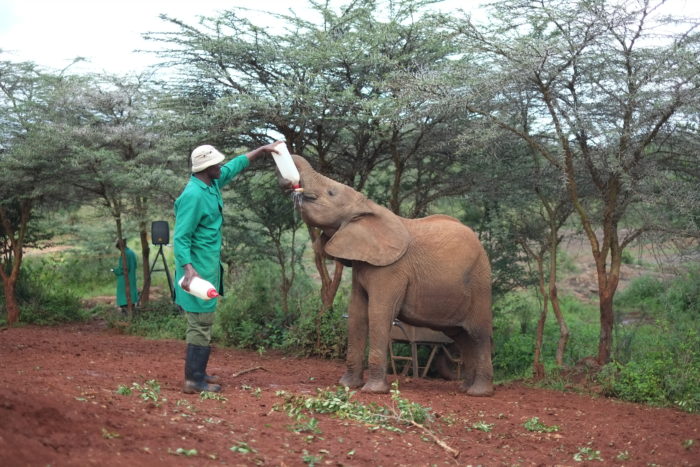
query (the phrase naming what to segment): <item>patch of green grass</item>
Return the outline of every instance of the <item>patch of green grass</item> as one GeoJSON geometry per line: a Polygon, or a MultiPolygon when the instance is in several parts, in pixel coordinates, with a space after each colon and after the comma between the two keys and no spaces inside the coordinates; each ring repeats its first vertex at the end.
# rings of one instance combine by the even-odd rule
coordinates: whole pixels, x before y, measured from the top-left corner
{"type": "Polygon", "coordinates": [[[176,448],[178,449],[172,450],[168,450],[169,453],[175,455],[179,455],[187,457],[191,457],[196,456],[198,455],[198,451],[195,449],[176,448]]]}
{"type": "Polygon", "coordinates": [[[471,425],[473,429],[485,432],[491,432],[495,424],[489,424],[484,421],[479,421],[471,425]]]}
{"type": "Polygon", "coordinates": [[[549,426],[541,422],[538,417],[533,417],[524,422],[523,426],[529,431],[548,433],[551,432],[555,432],[559,430],[559,427],[555,425],[549,426]]]}
{"type": "Polygon", "coordinates": [[[598,461],[602,462],[603,460],[601,454],[599,450],[595,450],[590,447],[582,447],[573,455],[573,459],[578,462],[591,461],[598,461]]]}
{"type": "Polygon", "coordinates": [[[225,402],[228,400],[226,397],[219,393],[207,391],[202,391],[200,394],[200,400],[215,400],[225,402]]]}
{"type": "Polygon", "coordinates": [[[159,404],[168,400],[160,397],[160,383],[156,380],[147,380],[144,384],[141,384],[134,382],[129,386],[123,385],[119,385],[115,392],[120,395],[129,396],[137,392],[139,393],[139,398],[146,402],[150,402],[159,407],[159,404]]]}
{"type": "Polygon", "coordinates": [[[234,445],[229,448],[230,451],[242,454],[256,453],[257,451],[246,443],[241,441],[242,442],[238,442],[234,445]]]}

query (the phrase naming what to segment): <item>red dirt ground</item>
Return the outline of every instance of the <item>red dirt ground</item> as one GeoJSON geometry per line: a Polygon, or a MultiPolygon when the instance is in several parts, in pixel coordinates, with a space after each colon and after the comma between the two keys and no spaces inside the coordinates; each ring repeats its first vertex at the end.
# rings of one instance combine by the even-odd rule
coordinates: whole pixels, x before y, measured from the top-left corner
{"type": "MultiPolygon", "coordinates": [[[[274,407],[283,400],[276,392],[282,390],[301,395],[314,395],[317,388],[334,387],[343,370],[343,362],[292,358],[272,353],[259,353],[216,347],[209,368],[224,378],[224,400],[206,400],[180,392],[185,343],[172,340],[158,341],[123,335],[99,322],[48,328],[26,326],[0,330],[0,464],[4,466],[171,465],[358,465],[384,466],[407,465],[636,465],[700,465],[700,418],[696,415],[566,392],[538,389],[519,384],[501,385],[492,398],[472,398],[456,392],[457,382],[399,377],[401,397],[431,408],[437,417],[430,430],[437,439],[460,453],[456,458],[418,428],[406,426],[401,434],[326,415],[315,415],[318,425],[316,432],[294,430],[295,420],[274,407]],[[156,379],[161,385],[158,405],[140,398],[138,394],[118,395],[117,388],[156,379]],[[550,433],[527,431],[522,424],[533,417],[560,430],[550,433]],[[481,421],[492,426],[490,431],[480,431],[473,426],[481,421]],[[247,453],[229,449],[235,445],[253,448],[247,453]],[[194,449],[198,453],[189,457],[177,451],[194,449]]],[[[391,404],[391,396],[358,394],[353,398],[364,403],[391,404]]]]}

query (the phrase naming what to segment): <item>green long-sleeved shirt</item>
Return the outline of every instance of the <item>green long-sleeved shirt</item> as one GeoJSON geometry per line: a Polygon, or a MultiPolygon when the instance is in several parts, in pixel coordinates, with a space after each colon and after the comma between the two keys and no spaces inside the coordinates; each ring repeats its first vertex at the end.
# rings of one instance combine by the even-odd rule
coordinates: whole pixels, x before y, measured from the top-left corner
{"type": "MultiPolygon", "coordinates": [[[[136,277],[137,261],[135,253],[126,246],[125,253],[127,263],[131,300],[132,304],[136,304],[138,297],[138,286],[136,277]]],[[[117,306],[127,306],[127,299],[125,281],[125,277],[122,265],[122,259],[120,255],[117,266],[113,270],[113,272],[117,278],[116,300],[117,306]]]]}
{"type": "Polygon", "coordinates": [[[193,175],[174,204],[175,218],[174,240],[175,270],[175,302],[188,312],[214,312],[218,299],[202,300],[184,291],[178,284],[180,279],[184,274],[184,265],[191,263],[200,276],[210,282],[223,294],[222,271],[220,260],[220,252],[222,243],[223,203],[221,188],[249,165],[249,160],[244,154],[234,158],[222,167],[220,179],[212,180],[210,187],[193,175]]]}

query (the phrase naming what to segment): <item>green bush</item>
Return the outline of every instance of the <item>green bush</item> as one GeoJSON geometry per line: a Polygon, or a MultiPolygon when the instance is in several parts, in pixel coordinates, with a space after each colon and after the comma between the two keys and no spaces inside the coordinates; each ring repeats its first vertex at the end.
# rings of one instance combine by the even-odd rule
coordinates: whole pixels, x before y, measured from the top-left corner
{"type": "MultiPolygon", "coordinates": [[[[541,313],[542,304],[539,298],[529,292],[511,292],[494,304],[494,372],[496,380],[507,380],[531,377],[537,324],[541,313]]],[[[595,306],[584,304],[572,297],[564,296],[560,298],[560,305],[570,333],[564,357],[564,364],[570,367],[586,356],[594,355],[597,351],[598,337],[598,310],[595,306]]],[[[559,326],[554,315],[550,309],[545,323],[541,362],[548,368],[553,368],[559,336],[559,326]]]]}
{"type": "Polygon", "coordinates": [[[621,258],[622,264],[630,265],[635,263],[635,259],[633,254],[627,249],[624,249],[622,253],[621,258]]]}
{"type": "Polygon", "coordinates": [[[493,358],[494,376],[496,380],[505,380],[526,377],[530,375],[534,353],[536,318],[540,306],[531,294],[512,292],[505,295],[495,302],[493,307],[494,321],[494,329],[493,342],[494,354],[493,358]]]}
{"type": "Polygon", "coordinates": [[[228,287],[225,298],[218,305],[219,327],[223,344],[236,347],[256,349],[282,349],[287,331],[299,318],[299,297],[303,297],[305,285],[303,276],[298,274],[289,298],[289,310],[285,311],[282,305],[280,278],[278,267],[274,263],[260,261],[240,274],[238,279],[228,287]]]}
{"type": "Polygon", "coordinates": [[[666,285],[661,281],[651,276],[642,276],[631,282],[627,288],[616,295],[615,301],[615,305],[624,309],[635,308],[642,308],[647,309],[649,308],[658,309],[660,299],[666,289],[666,285]]]}
{"type": "Polygon", "coordinates": [[[156,339],[184,339],[187,325],[187,321],[185,317],[172,302],[169,297],[163,299],[151,301],[145,306],[137,310],[132,320],[127,327],[127,332],[130,334],[156,339]]]}
{"type": "Polygon", "coordinates": [[[63,282],[60,268],[56,268],[50,261],[26,262],[16,288],[16,295],[20,310],[20,322],[25,323],[44,325],[53,325],[61,323],[83,321],[90,317],[90,313],[82,309],[80,297],[72,288],[66,286],[63,282]]]}
{"type": "Polygon", "coordinates": [[[700,325],[697,320],[700,295],[700,272],[694,269],[679,279],[667,282],[648,277],[637,279],[618,297],[616,304],[620,315],[637,313],[635,320],[617,323],[614,362],[606,366],[598,377],[608,395],[626,400],[657,405],[675,405],[687,411],[700,411],[700,325]]]}
{"type": "Polygon", "coordinates": [[[700,410],[700,354],[698,350],[700,343],[697,333],[693,335],[687,335],[681,348],[669,349],[662,345],[656,352],[648,354],[645,359],[631,361],[625,364],[614,362],[607,365],[599,375],[599,380],[602,384],[607,395],[625,400],[656,405],[675,405],[687,411],[696,412],[700,410]]]}
{"type": "MultiPolygon", "coordinates": [[[[106,284],[112,294],[114,293],[115,277],[109,270],[115,266],[111,263],[116,261],[116,252],[112,258],[90,253],[68,251],[44,256],[29,258],[23,263],[29,269],[28,273],[34,275],[39,271],[42,276],[50,275],[52,281],[63,287],[70,288],[77,296],[86,297],[95,294],[95,290],[104,289],[106,284]]],[[[45,277],[40,280],[49,279],[45,277]]]]}
{"type": "Polygon", "coordinates": [[[681,280],[675,281],[670,284],[665,294],[663,303],[674,316],[693,320],[695,323],[700,313],[700,267],[696,266],[685,274],[681,280]]]}
{"type": "Polygon", "coordinates": [[[305,303],[300,309],[299,319],[288,330],[284,343],[284,348],[300,356],[314,356],[331,359],[344,357],[347,349],[347,295],[340,289],[332,308],[319,316],[319,311],[321,307],[321,302],[317,292],[313,292],[305,303]]]}
{"type": "Polygon", "coordinates": [[[317,284],[312,283],[308,277],[302,274],[298,274],[289,296],[289,311],[285,313],[282,306],[277,266],[271,263],[257,263],[246,271],[240,274],[239,279],[229,287],[226,298],[219,304],[218,315],[218,327],[222,342],[226,345],[257,350],[264,349],[274,349],[305,356],[318,356],[328,358],[337,358],[345,355],[347,322],[343,316],[346,310],[346,295],[341,287],[335,302],[335,307],[319,316],[321,306],[317,284]]]}
{"type": "MultiPolygon", "coordinates": [[[[597,353],[599,334],[599,310],[597,306],[584,303],[571,296],[564,296],[559,299],[564,318],[569,329],[569,338],[564,356],[564,365],[573,366],[582,359],[597,353]]],[[[545,330],[545,339],[543,351],[543,357],[554,360],[556,351],[557,342],[559,338],[559,328],[553,313],[549,313],[545,330]]]]}

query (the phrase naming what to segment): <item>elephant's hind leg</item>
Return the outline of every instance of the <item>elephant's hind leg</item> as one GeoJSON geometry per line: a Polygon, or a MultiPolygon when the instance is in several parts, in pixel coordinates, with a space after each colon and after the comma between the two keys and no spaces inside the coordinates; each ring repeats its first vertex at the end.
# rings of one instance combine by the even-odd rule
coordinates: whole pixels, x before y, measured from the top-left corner
{"type": "Polygon", "coordinates": [[[464,378],[460,385],[460,391],[466,392],[469,396],[490,396],[494,394],[493,381],[493,374],[491,358],[491,336],[487,334],[477,333],[470,334],[466,331],[463,331],[453,338],[459,347],[464,365],[464,378]]]}

